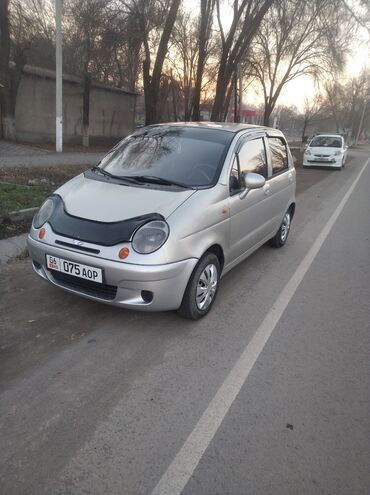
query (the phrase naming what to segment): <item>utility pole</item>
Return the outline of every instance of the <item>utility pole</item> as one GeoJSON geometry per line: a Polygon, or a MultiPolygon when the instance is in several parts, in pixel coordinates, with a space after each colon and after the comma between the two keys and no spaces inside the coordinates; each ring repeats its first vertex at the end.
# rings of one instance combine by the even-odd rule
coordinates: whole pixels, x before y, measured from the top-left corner
{"type": "Polygon", "coordinates": [[[281,109],[279,109],[275,114],[273,121],[273,128],[278,128],[278,125],[280,125],[280,115],[281,109]]]}
{"type": "Polygon", "coordinates": [[[242,109],[243,111],[243,80],[241,68],[239,63],[238,65],[238,71],[239,87],[238,110],[239,115],[238,116],[238,123],[243,122],[242,109]]]}
{"type": "Polygon", "coordinates": [[[234,74],[234,79],[233,83],[234,87],[234,123],[240,123],[241,121],[241,116],[242,94],[242,83],[240,65],[238,63],[234,74]]]}
{"type": "Polygon", "coordinates": [[[233,86],[234,84],[234,123],[238,123],[238,75],[237,70],[235,70],[234,77],[233,86]]]}
{"type": "Polygon", "coordinates": [[[62,0],[55,0],[55,14],[56,36],[56,152],[62,152],[63,148],[63,123],[62,90],[62,20],[62,0]]]}
{"type": "Polygon", "coordinates": [[[370,97],[370,93],[369,95],[366,95],[366,99],[364,103],[360,121],[358,130],[355,142],[355,145],[359,144],[358,143],[359,138],[362,131],[363,122],[365,113],[368,103],[370,97]]]}

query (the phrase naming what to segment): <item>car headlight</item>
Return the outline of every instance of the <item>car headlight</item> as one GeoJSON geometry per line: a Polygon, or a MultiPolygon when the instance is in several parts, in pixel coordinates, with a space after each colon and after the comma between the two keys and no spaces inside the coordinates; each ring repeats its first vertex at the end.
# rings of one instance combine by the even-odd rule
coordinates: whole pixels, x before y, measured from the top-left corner
{"type": "Polygon", "coordinates": [[[138,253],[143,254],[148,254],[153,252],[159,249],[166,241],[168,237],[169,233],[169,229],[168,225],[165,221],[159,220],[154,220],[156,221],[151,221],[139,228],[134,235],[132,242],[132,246],[134,250],[138,253]]]}
{"type": "Polygon", "coordinates": [[[339,156],[341,153],[341,151],[336,151],[334,154],[334,156],[339,156]]]}
{"type": "Polygon", "coordinates": [[[55,202],[52,198],[48,198],[42,205],[36,214],[33,219],[33,226],[37,229],[41,227],[45,223],[49,220],[53,213],[55,208],[55,202]]]}
{"type": "Polygon", "coordinates": [[[304,153],[307,155],[311,155],[311,153],[309,149],[306,149],[304,153]]]}

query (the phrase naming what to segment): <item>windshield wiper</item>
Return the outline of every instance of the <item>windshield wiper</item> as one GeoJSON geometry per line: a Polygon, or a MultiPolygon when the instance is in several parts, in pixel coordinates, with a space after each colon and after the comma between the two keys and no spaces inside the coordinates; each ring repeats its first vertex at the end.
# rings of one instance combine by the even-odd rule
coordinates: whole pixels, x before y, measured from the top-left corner
{"type": "Polygon", "coordinates": [[[103,175],[111,178],[115,178],[117,179],[119,177],[110,173],[98,166],[94,166],[90,169],[93,171],[99,173],[103,175]]]}
{"type": "Polygon", "coordinates": [[[144,182],[157,184],[166,185],[171,185],[179,187],[186,189],[196,189],[195,187],[188,185],[175,181],[162,178],[161,177],[145,175],[146,176],[136,176],[128,177],[140,182],[144,182]]]}
{"type": "Polygon", "coordinates": [[[112,174],[104,169],[98,166],[94,166],[90,169],[93,171],[101,174],[112,179],[138,183],[149,183],[174,186],[180,187],[186,189],[196,189],[195,187],[188,185],[183,184],[179,182],[174,181],[165,179],[160,177],[147,175],[143,176],[121,176],[112,174]]]}
{"type": "Polygon", "coordinates": [[[116,180],[125,180],[131,182],[137,182],[135,179],[128,176],[120,176],[112,174],[104,169],[101,169],[103,168],[97,166],[93,166],[90,170],[101,174],[107,177],[112,178],[116,180]]]}

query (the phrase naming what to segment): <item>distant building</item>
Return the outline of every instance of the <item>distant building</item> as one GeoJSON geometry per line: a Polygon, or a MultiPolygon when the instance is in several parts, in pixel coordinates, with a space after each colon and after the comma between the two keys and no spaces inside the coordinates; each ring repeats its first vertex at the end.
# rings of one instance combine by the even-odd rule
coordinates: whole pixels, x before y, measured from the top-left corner
{"type": "MultiPolygon", "coordinates": [[[[16,137],[20,140],[31,141],[54,141],[55,137],[55,71],[25,65],[18,92],[15,116],[16,137]]],[[[90,142],[112,142],[131,133],[135,125],[135,110],[137,94],[127,90],[93,82],[91,86],[89,128],[90,142]]],[[[65,142],[81,142],[82,130],[82,111],[83,79],[75,76],[63,74],[63,133],[65,142]]]]}

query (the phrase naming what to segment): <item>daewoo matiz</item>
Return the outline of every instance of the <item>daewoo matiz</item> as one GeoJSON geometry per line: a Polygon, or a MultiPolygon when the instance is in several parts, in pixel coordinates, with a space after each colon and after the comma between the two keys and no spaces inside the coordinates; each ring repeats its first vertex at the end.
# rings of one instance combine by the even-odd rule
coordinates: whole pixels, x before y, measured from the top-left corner
{"type": "Polygon", "coordinates": [[[116,145],[100,163],[65,184],[46,200],[34,218],[28,240],[28,245],[35,272],[44,279],[70,292],[98,301],[127,308],[145,310],[177,310],[185,317],[197,319],[207,314],[215,300],[221,277],[267,241],[277,248],[286,243],[295,209],[295,171],[287,143],[281,131],[263,127],[233,124],[191,123],[155,125],[139,130],[116,145]]]}

